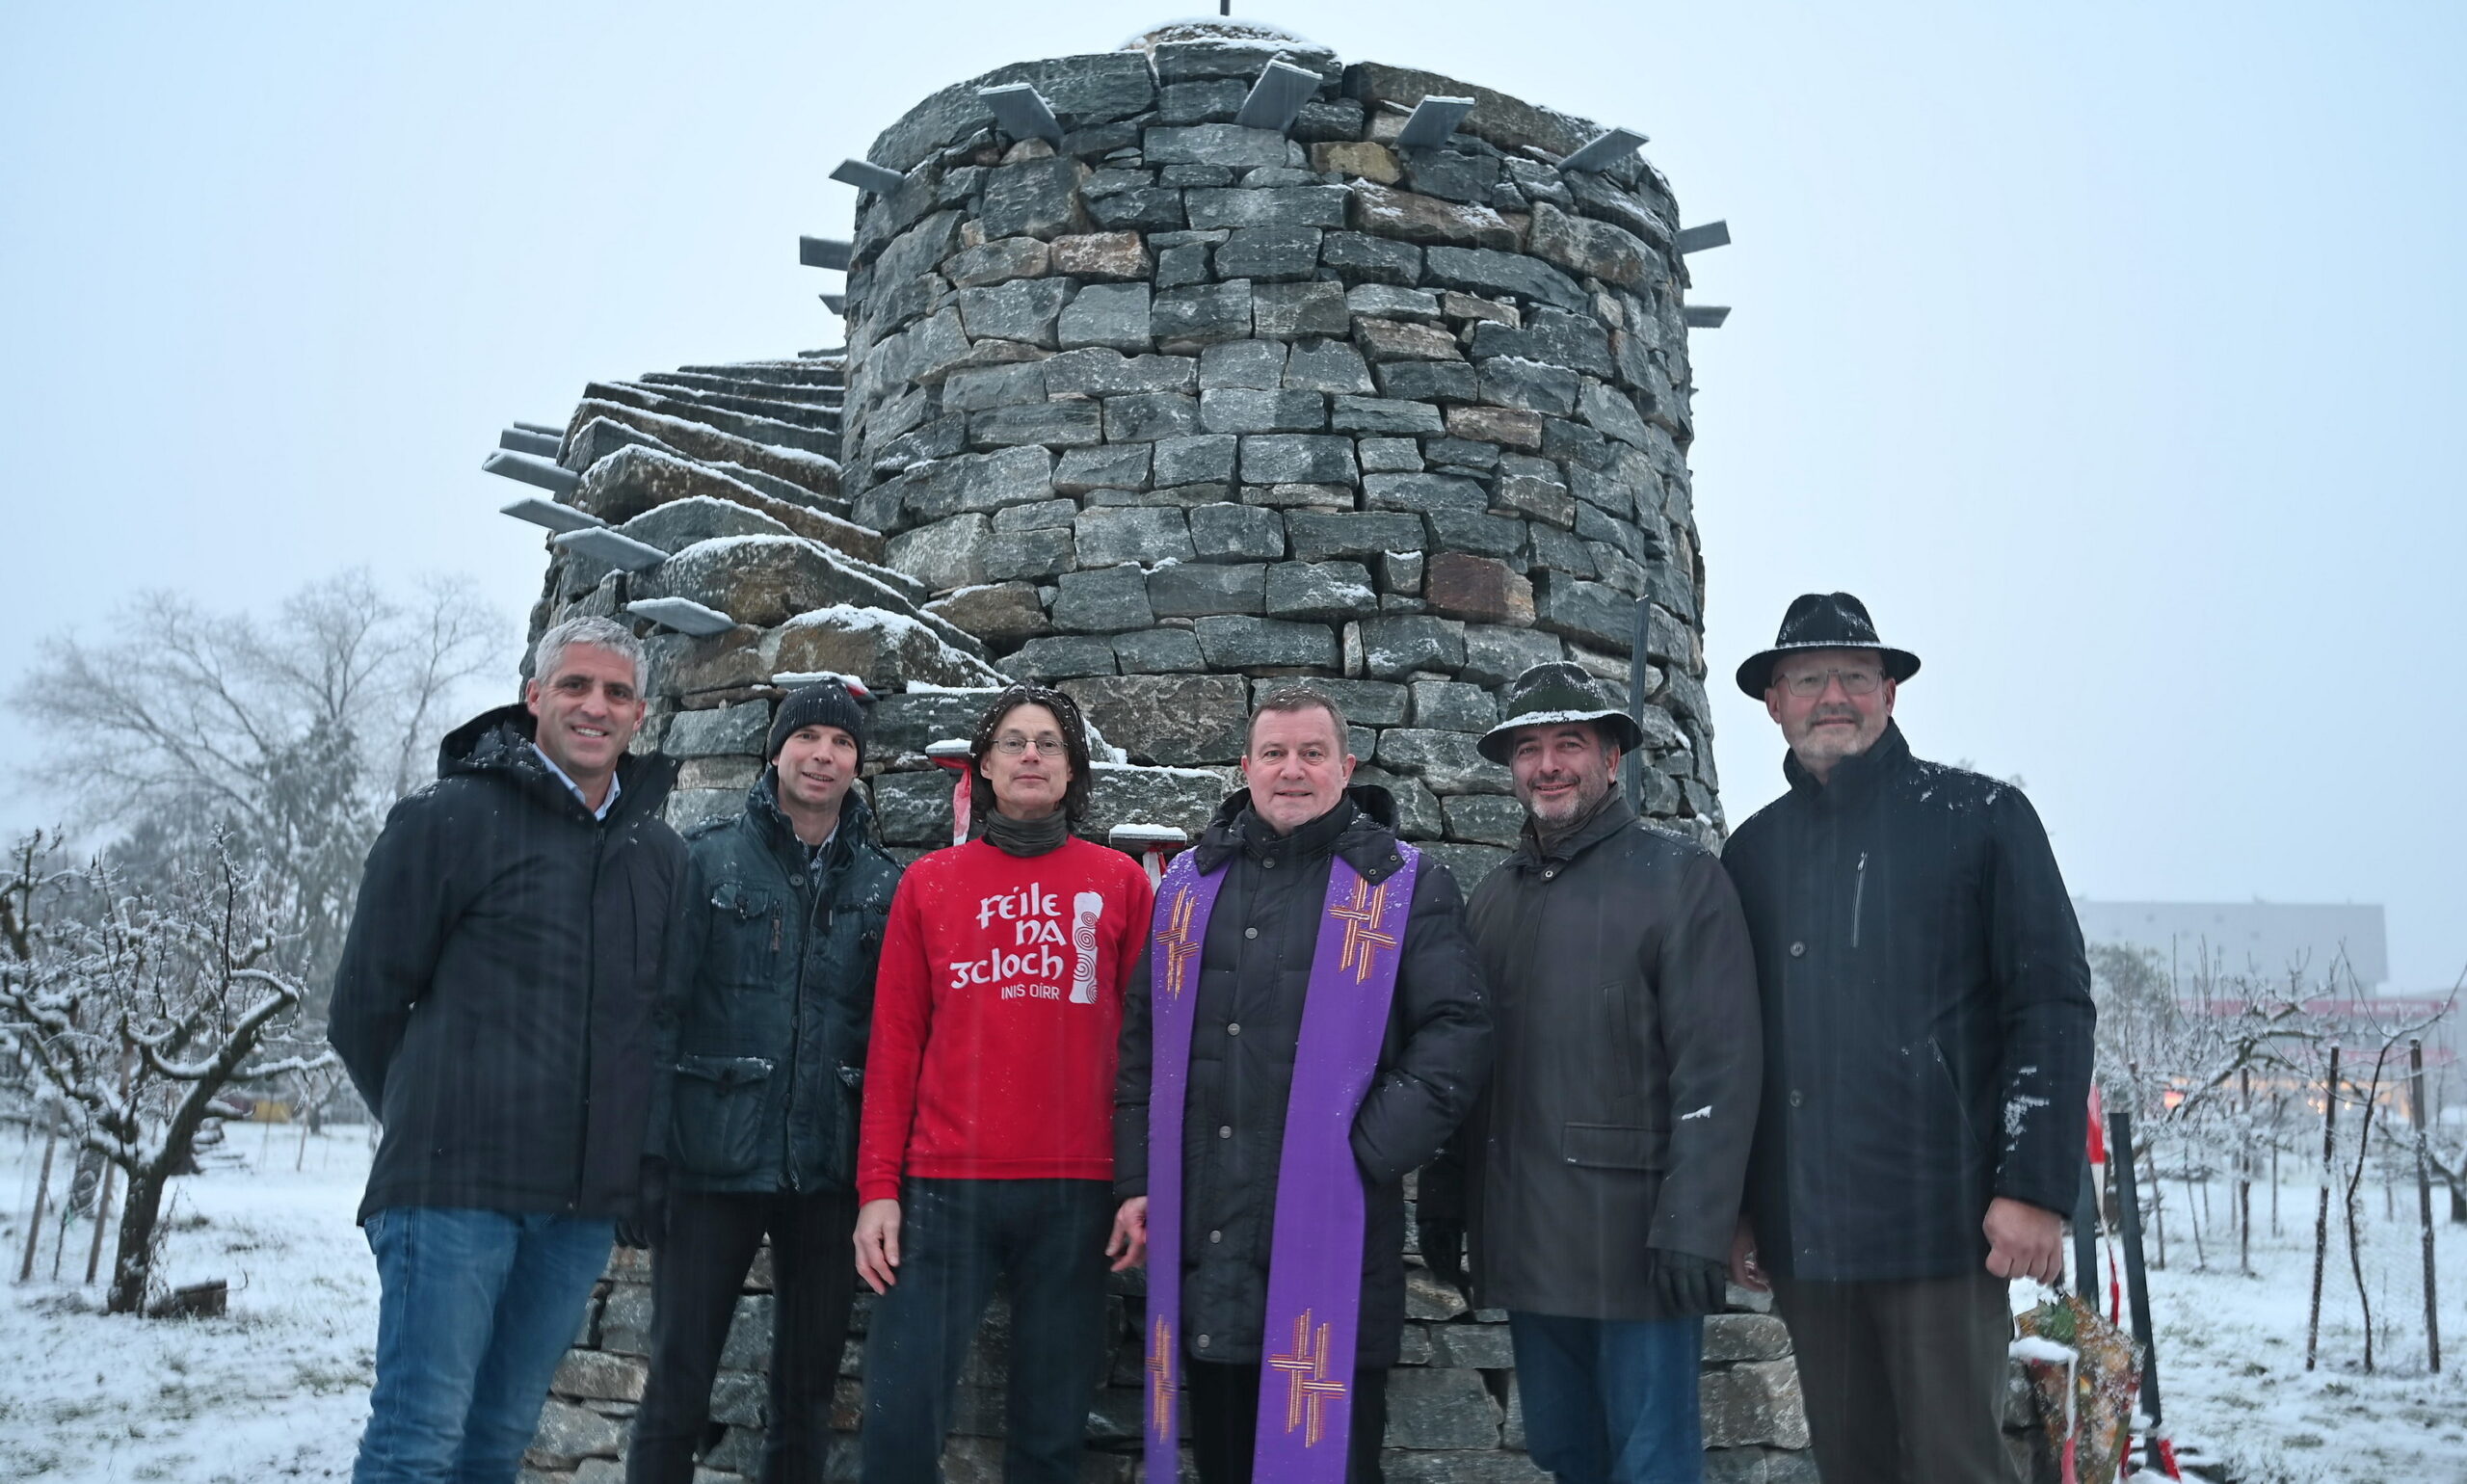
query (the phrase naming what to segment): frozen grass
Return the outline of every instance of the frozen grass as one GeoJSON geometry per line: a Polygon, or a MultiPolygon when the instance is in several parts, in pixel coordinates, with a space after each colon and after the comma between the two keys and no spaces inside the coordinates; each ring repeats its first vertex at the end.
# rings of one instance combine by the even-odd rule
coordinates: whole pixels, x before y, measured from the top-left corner
{"type": "Polygon", "coordinates": [[[2186,1215],[2196,1195],[2173,1179],[2166,1181],[2169,1266],[2149,1274],[2165,1419],[2180,1448],[2216,1462],[2240,1484],[2456,1484],[2467,1477],[2467,1229],[2447,1224],[2447,1199],[2435,1188],[2439,1311],[2446,1363],[2439,1376],[2427,1371],[2420,1255],[2412,1185],[2400,1189],[2395,1221],[2384,1216],[2384,1194],[2376,1182],[2359,1192],[2364,1268],[2373,1302],[2375,1371],[2363,1373],[2363,1325],[2334,1194],[2318,1368],[2303,1368],[2317,1187],[2287,1184],[2279,1192],[2279,1232],[2270,1234],[2268,1188],[2254,1188],[2253,1274],[2239,1271],[2237,1235],[2230,1223],[2231,1183],[2214,1180],[2199,1260],[2186,1215]]]}
{"type": "MultiPolygon", "coordinates": [[[[158,1275],[171,1286],[220,1277],[231,1285],[227,1318],[155,1322],[100,1314],[101,1285],[80,1285],[92,1226],[71,1222],[58,1283],[50,1282],[58,1222],[46,1220],[33,1284],[10,1286],[0,1298],[0,1353],[10,1357],[0,1388],[0,1479],[81,1484],[156,1479],[187,1484],[349,1477],[371,1378],[377,1289],[373,1265],[353,1216],[370,1157],[364,1130],[345,1127],[309,1141],[301,1172],[298,1128],[236,1126],[207,1174],[175,1180],[158,1275]]],[[[13,1133],[0,1136],[0,1247],[12,1281],[21,1260],[40,1145],[22,1146],[13,1133]]],[[[66,1154],[54,1172],[55,1201],[65,1181],[66,1154]]],[[[102,1267],[109,1268],[113,1232],[106,1232],[102,1267]]]]}

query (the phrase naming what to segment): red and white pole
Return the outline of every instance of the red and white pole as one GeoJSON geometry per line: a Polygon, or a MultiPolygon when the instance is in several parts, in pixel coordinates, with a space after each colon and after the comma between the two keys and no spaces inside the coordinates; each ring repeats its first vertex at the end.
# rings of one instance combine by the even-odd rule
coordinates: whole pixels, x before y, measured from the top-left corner
{"type": "Polygon", "coordinates": [[[1166,862],[1171,856],[1188,845],[1188,834],[1180,828],[1134,823],[1127,823],[1113,827],[1108,837],[1113,846],[1141,860],[1153,888],[1159,885],[1166,862]]]}
{"type": "Polygon", "coordinates": [[[973,773],[969,743],[963,739],[944,739],[932,743],[926,750],[927,757],[954,775],[952,804],[953,846],[965,844],[970,835],[973,773]]]}

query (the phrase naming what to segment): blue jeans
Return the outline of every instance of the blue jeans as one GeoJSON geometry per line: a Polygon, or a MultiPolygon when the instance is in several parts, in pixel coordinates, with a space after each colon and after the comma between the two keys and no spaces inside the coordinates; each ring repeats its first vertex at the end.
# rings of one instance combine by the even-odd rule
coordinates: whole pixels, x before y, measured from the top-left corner
{"type": "Polygon", "coordinates": [[[1704,1322],[1698,1317],[1655,1321],[1598,1320],[1510,1312],[1511,1334],[1528,1448],[1533,1462],[1564,1484],[1701,1484],[1704,1465],[1699,1386],[1704,1322]]]}
{"type": "Polygon", "coordinates": [[[611,1220],[411,1206],[381,1209],[365,1223],[382,1285],[372,1408],[353,1476],[355,1484],[513,1484],[543,1410],[550,1381],[574,1336],[585,1304],[609,1257],[615,1226],[611,1220]]]}
{"type": "Polygon", "coordinates": [[[909,1178],[902,1182],[899,1265],[894,1285],[874,1303],[864,1360],[864,1420],[859,1436],[862,1478],[869,1484],[934,1484],[968,1347],[999,1278],[1011,1297],[1005,1469],[1005,1484],[1078,1484],[1088,1415],[1106,1364],[1104,1248],[1116,1207],[1108,1181],[1079,1179],[995,1179],[909,1178]]]}

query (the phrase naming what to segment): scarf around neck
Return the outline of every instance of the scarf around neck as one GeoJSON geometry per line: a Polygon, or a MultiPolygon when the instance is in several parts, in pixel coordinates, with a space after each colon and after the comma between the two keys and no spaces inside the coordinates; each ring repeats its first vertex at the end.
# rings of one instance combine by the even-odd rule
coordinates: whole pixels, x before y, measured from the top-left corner
{"type": "Polygon", "coordinates": [[[989,843],[1008,854],[1022,858],[1040,856],[1060,848],[1069,838],[1069,821],[1064,810],[1058,808],[1043,817],[1033,820],[1019,820],[997,810],[988,815],[982,836],[989,843]]]}

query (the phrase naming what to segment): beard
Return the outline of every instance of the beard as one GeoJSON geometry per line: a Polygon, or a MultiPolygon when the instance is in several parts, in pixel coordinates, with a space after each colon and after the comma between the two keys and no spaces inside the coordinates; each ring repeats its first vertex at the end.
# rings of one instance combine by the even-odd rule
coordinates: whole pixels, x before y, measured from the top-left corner
{"type": "Polygon", "coordinates": [[[1554,798],[1542,798],[1537,791],[1527,790],[1522,800],[1538,822],[1547,827],[1560,827],[1585,816],[1601,804],[1611,789],[1608,778],[1593,779],[1578,777],[1536,779],[1536,783],[1573,782],[1574,787],[1554,798]]]}

